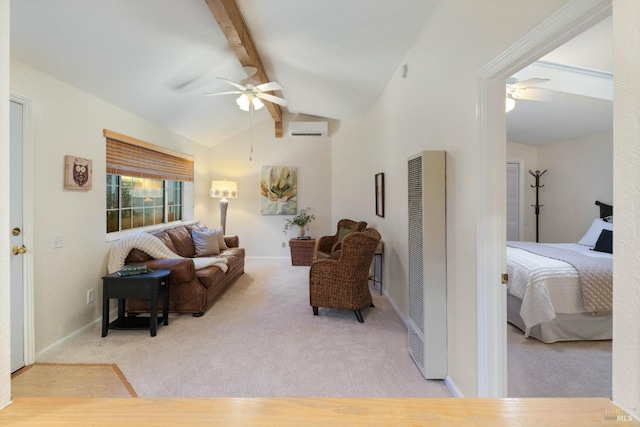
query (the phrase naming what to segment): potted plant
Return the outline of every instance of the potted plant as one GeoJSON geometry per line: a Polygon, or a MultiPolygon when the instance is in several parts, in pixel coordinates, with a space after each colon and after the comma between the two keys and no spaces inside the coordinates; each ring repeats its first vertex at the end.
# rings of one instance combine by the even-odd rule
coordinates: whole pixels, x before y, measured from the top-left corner
{"type": "Polygon", "coordinates": [[[305,232],[305,227],[314,220],[315,220],[315,216],[310,212],[312,208],[304,208],[299,211],[299,213],[291,218],[284,219],[284,223],[285,223],[283,232],[285,233],[289,230],[295,226],[299,226],[299,236],[304,238],[305,232]]]}

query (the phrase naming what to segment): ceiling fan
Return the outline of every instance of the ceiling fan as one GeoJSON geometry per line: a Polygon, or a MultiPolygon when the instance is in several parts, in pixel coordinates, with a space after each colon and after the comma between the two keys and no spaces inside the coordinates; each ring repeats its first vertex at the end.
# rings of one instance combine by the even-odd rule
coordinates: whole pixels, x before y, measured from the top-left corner
{"type": "Polygon", "coordinates": [[[232,81],[225,78],[219,78],[238,90],[214,93],[205,93],[206,96],[212,96],[232,94],[237,94],[241,95],[235,100],[240,108],[245,111],[260,110],[264,105],[263,101],[271,102],[285,107],[289,104],[286,99],[264,92],[269,92],[283,89],[281,85],[276,82],[260,83],[252,79],[258,70],[254,67],[246,66],[242,68],[248,76],[238,83],[232,81]]]}
{"type": "Polygon", "coordinates": [[[534,87],[547,82],[551,79],[533,78],[521,81],[516,77],[509,77],[506,82],[506,111],[509,112],[515,107],[515,100],[517,99],[539,101],[549,101],[558,95],[553,91],[541,88],[534,87]]]}

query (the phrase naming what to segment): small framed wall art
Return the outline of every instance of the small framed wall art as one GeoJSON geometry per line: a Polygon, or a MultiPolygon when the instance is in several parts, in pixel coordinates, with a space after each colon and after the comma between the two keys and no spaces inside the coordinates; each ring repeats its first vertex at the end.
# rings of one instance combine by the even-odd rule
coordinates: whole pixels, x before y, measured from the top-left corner
{"type": "Polygon", "coordinates": [[[64,188],[72,190],[91,190],[92,186],[92,160],[66,155],[65,158],[65,171],[64,188]]]}
{"type": "Polygon", "coordinates": [[[384,173],[379,173],[375,175],[375,195],[376,215],[384,218],[384,201],[385,197],[384,188],[384,173]]]}

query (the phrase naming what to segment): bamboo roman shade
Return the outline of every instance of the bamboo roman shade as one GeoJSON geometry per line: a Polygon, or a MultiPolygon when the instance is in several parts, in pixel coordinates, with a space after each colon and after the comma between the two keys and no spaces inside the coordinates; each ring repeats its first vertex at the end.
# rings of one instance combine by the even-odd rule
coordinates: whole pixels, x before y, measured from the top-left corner
{"type": "Polygon", "coordinates": [[[193,157],[185,154],[174,152],[158,146],[104,129],[104,135],[106,139],[106,165],[107,173],[111,174],[140,177],[184,181],[193,181],[193,157]]]}

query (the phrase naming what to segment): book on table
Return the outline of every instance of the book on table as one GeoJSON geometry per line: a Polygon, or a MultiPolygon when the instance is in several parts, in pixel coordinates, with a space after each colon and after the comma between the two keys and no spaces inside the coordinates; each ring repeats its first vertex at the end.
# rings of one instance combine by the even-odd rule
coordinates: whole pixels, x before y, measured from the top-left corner
{"type": "Polygon", "coordinates": [[[152,271],[144,264],[127,264],[120,269],[117,273],[120,276],[129,276],[134,275],[145,274],[152,271]]]}

